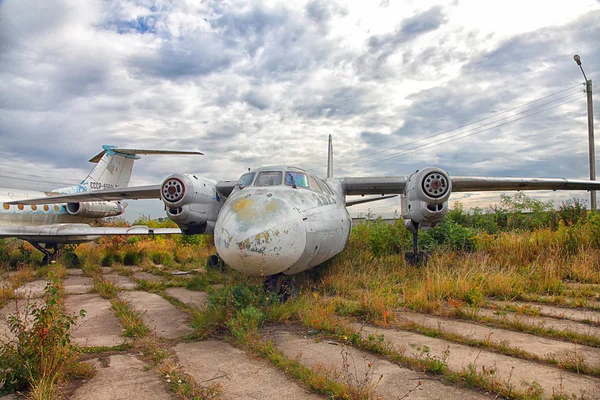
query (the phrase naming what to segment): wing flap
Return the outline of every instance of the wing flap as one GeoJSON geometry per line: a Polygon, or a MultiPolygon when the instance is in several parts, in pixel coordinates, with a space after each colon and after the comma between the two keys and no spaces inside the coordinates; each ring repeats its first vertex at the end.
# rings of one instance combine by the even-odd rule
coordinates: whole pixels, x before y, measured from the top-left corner
{"type": "Polygon", "coordinates": [[[407,179],[405,176],[398,176],[394,177],[357,177],[341,178],[341,180],[345,195],[376,195],[399,194],[403,194],[407,179]]]}
{"type": "Polygon", "coordinates": [[[16,200],[7,203],[12,205],[17,204],[29,205],[50,204],[58,204],[74,202],[105,201],[114,201],[132,199],[132,200],[145,199],[160,199],[160,195],[161,185],[147,185],[149,186],[130,187],[92,191],[65,195],[50,196],[40,198],[16,200]]]}
{"type": "Polygon", "coordinates": [[[397,197],[397,195],[387,195],[385,196],[373,197],[356,199],[348,200],[346,201],[346,205],[347,207],[351,206],[370,202],[383,200],[395,197],[397,197]]]}

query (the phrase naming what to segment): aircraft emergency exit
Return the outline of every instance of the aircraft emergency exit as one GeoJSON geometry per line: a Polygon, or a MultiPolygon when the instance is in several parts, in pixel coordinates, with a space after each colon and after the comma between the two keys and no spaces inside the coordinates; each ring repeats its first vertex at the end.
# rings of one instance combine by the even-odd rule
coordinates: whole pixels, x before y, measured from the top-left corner
{"type": "MultiPolygon", "coordinates": [[[[448,212],[448,199],[452,192],[527,190],[600,190],[600,181],[535,178],[453,177],[441,168],[431,167],[421,169],[408,176],[333,178],[333,151],[330,135],[329,142],[327,177],[322,179],[302,169],[286,165],[263,167],[245,173],[236,181],[215,181],[196,174],[175,174],[167,177],[162,184],[135,188],[111,189],[79,194],[58,196],[52,199],[57,202],[112,201],[134,198],[162,198],[168,218],[178,224],[184,234],[213,234],[218,255],[230,267],[249,275],[264,276],[292,275],[319,265],[342,251],[348,241],[351,229],[351,219],[346,207],[395,195],[400,195],[402,215],[406,226],[414,235],[414,252],[408,256],[414,261],[419,261],[418,242],[418,230],[431,228],[440,222],[448,212]],[[355,195],[379,195],[371,198],[347,199],[355,195]]],[[[38,199],[10,203],[33,205],[41,203],[38,199]]]]}

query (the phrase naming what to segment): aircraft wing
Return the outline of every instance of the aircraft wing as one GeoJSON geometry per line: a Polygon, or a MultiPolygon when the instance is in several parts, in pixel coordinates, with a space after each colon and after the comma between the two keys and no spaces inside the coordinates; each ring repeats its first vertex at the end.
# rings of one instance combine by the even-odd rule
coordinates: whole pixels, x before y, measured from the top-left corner
{"type": "Polygon", "coordinates": [[[485,177],[452,177],[452,192],[494,191],[527,190],[600,190],[600,181],[577,180],[573,180],[557,178],[507,178],[485,177]]]}
{"type": "MultiPolygon", "coordinates": [[[[525,178],[503,177],[475,177],[457,176],[451,178],[453,192],[501,191],[522,190],[600,190],[600,181],[574,180],[559,178],[525,178]]],[[[402,176],[395,177],[360,177],[340,178],[346,195],[379,195],[400,194],[404,193],[405,188],[408,177],[402,176]]]]}
{"type": "Polygon", "coordinates": [[[51,224],[49,225],[27,226],[0,226],[0,238],[14,237],[32,239],[67,237],[99,236],[110,235],[141,235],[164,234],[181,234],[180,228],[150,228],[146,226],[118,227],[95,227],[85,224],[51,224]]]}
{"type": "Polygon", "coordinates": [[[98,201],[114,201],[130,199],[136,200],[141,199],[160,199],[160,195],[161,185],[149,185],[147,186],[131,187],[101,190],[78,193],[63,195],[49,196],[40,198],[16,200],[6,203],[11,204],[36,205],[43,204],[55,204],[98,201]]]}

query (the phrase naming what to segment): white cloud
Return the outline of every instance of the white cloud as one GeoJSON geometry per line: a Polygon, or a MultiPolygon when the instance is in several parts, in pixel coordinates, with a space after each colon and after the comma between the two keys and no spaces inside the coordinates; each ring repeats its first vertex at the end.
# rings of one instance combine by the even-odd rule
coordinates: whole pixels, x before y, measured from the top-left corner
{"type": "MultiPolygon", "coordinates": [[[[15,179],[2,178],[2,171],[55,171],[58,180],[84,177],[90,165],[86,160],[104,144],[132,147],[200,149],[207,154],[201,158],[145,157],[136,164],[132,181],[139,184],[156,183],[171,172],[195,172],[217,179],[235,179],[248,167],[288,162],[324,173],[327,135],[334,135],[337,174],[361,175],[407,174],[422,166],[436,164],[456,175],[501,175],[587,177],[587,144],[584,100],[464,139],[364,165],[353,165],[395,153],[356,158],[453,128],[569,87],[582,80],[571,55],[580,52],[588,77],[598,76],[600,57],[598,44],[600,7],[594,0],[563,3],[531,2],[428,1],[336,2],[154,1],[56,1],[51,4],[40,0],[5,0],[0,3],[0,136],[1,140],[0,186],[15,185],[15,179]]],[[[137,206],[131,201],[129,215],[155,207],[154,216],[163,215],[160,205],[137,206]]],[[[486,195],[468,197],[469,202],[490,200],[486,195]]],[[[377,207],[397,207],[391,199],[377,207]]]]}

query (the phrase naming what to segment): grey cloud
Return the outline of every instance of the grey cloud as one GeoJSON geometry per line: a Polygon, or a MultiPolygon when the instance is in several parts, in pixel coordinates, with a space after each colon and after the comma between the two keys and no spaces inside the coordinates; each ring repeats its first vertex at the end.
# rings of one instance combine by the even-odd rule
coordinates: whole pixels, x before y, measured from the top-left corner
{"type": "Polygon", "coordinates": [[[268,108],[271,103],[271,98],[265,93],[252,90],[246,94],[243,99],[245,101],[250,105],[260,110],[264,110],[268,108]]]}
{"type": "Polygon", "coordinates": [[[445,21],[445,17],[440,6],[435,6],[412,17],[403,20],[400,26],[400,32],[405,35],[410,36],[414,36],[438,29],[445,21]]]}

